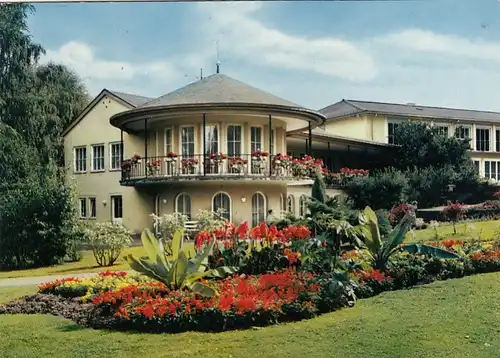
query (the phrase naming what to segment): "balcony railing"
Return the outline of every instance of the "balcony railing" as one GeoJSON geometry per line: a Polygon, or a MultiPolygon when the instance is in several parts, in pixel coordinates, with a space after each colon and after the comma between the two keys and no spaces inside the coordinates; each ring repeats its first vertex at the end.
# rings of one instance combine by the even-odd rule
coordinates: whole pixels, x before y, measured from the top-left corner
{"type": "Polygon", "coordinates": [[[287,155],[257,155],[253,154],[234,156],[230,157],[222,154],[216,155],[203,155],[199,154],[186,156],[171,155],[167,156],[158,156],[142,158],[136,155],[122,163],[122,184],[133,184],[141,180],[153,181],[170,180],[209,179],[224,178],[228,179],[244,177],[249,178],[268,178],[277,180],[312,179],[319,171],[323,173],[326,185],[330,187],[343,187],[355,176],[366,176],[370,173],[366,170],[342,168],[338,173],[329,172],[323,165],[323,160],[305,156],[301,159],[294,159],[287,155]]]}
{"type": "Polygon", "coordinates": [[[122,181],[141,179],[150,179],[173,178],[186,179],[204,177],[267,177],[283,179],[307,179],[311,178],[311,169],[293,162],[291,158],[279,155],[263,156],[257,156],[248,154],[230,157],[226,156],[207,156],[201,155],[179,156],[157,156],[125,161],[122,165],[122,181]]]}

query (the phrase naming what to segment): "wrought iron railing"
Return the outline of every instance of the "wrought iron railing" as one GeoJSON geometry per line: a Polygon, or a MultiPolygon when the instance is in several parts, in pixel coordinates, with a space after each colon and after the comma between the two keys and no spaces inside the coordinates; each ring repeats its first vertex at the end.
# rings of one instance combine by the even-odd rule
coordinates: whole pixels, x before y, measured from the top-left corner
{"type": "Polygon", "coordinates": [[[205,177],[230,176],[250,176],[290,178],[297,177],[310,177],[308,170],[301,170],[289,160],[282,160],[281,156],[274,155],[268,156],[255,156],[248,154],[236,156],[206,156],[197,154],[188,156],[156,156],[137,159],[133,162],[122,166],[122,180],[127,180],[145,178],[185,178],[205,176],[205,177]]]}

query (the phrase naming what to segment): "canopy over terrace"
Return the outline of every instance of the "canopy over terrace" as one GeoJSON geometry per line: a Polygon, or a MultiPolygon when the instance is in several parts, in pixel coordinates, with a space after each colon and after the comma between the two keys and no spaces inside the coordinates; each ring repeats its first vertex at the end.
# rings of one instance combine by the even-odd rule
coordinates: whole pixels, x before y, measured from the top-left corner
{"type": "Polygon", "coordinates": [[[145,103],[131,110],[114,115],[110,120],[111,125],[129,133],[139,133],[148,131],[148,127],[160,122],[171,119],[182,119],[199,115],[205,124],[205,117],[209,115],[240,116],[254,116],[256,121],[263,121],[270,124],[274,121],[282,121],[286,123],[287,132],[292,133],[308,130],[310,136],[312,129],[324,123],[325,119],[324,115],[316,111],[308,109],[236,80],[228,76],[220,74],[215,74],[190,84],[151,101],[145,103]]]}

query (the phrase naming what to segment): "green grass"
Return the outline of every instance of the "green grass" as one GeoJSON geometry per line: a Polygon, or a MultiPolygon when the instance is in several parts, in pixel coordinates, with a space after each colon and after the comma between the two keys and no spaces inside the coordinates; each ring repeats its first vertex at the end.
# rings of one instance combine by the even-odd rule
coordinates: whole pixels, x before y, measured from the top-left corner
{"type": "MultiPolygon", "coordinates": [[[[124,250],[113,266],[107,267],[101,267],[97,265],[94,257],[91,251],[82,251],[82,260],[75,262],[71,262],[59,265],[34,269],[7,271],[0,271],[0,279],[7,278],[32,277],[37,276],[59,275],[60,276],[78,273],[97,272],[105,271],[108,269],[118,271],[125,270],[130,270],[129,266],[123,258],[129,254],[132,254],[136,256],[144,256],[145,252],[142,246],[137,247],[131,247],[124,250]]],[[[186,244],[187,250],[192,252],[193,248],[192,244],[186,244]]]]}
{"type": "MultiPolygon", "coordinates": [[[[463,223],[456,225],[457,234],[453,234],[453,226],[450,224],[443,224],[437,228],[437,231],[441,240],[452,238],[464,240],[473,239],[490,240],[495,238],[500,232],[500,220],[490,220],[488,221],[482,221],[463,223]]],[[[415,239],[411,239],[409,234],[409,240],[418,242],[435,241],[435,231],[432,227],[427,229],[415,231],[416,237],[415,239]]]]}
{"type": "MultiPolygon", "coordinates": [[[[498,293],[500,288],[500,273],[495,273],[439,282],[405,291],[387,292],[373,298],[358,301],[355,307],[328,314],[311,320],[253,330],[227,332],[216,334],[194,333],[155,335],[100,331],[81,328],[67,320],[46,315],[27,315],[0,316],[0,350],[3,358],[36,357],[131,357],[138,354],[151,357],[254,357],[258,352],[259,356],[272,358],[293,357],[351,357],[404,358],[461,357],[488,358],[500,357],[500,302],[498,293]]],[[[0,287],[0,299],[31,292],[31,288],[6,289],[0,287]]]]}

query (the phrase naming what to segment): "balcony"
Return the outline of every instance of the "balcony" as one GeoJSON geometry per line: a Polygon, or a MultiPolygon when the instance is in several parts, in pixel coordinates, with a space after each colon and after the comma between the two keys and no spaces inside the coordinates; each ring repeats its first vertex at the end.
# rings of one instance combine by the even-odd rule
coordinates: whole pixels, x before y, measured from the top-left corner
{"type": "Polygon", "coordinates": [[[265,152],[229,157],[222,154],[213,154],[205,156],[201,154],[185,156],[176,155],[164,156],[157,156],[142,158],[137,155],[122,163],[122,175],[121,184],[129,186],[140,184],[159,182],[205,180],[236,180],[240,179],[257,180],[311,180],[316,170],[321,170],[322,163],[312,159],[308,162],[292,158],[286,155],[269,155],[265,152]]]}

